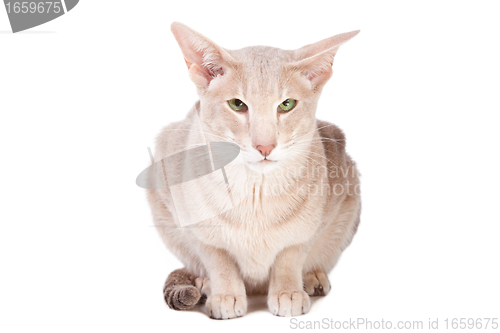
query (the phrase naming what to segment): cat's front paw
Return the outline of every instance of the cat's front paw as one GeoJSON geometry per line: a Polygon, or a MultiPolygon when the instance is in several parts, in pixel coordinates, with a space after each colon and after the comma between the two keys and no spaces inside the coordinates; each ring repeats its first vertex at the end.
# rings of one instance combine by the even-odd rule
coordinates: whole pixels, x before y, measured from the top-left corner
{"type": "Polygon", "coordinates": [[[281,316],[296,316],[301,315],[307,313],[310,307],[310,299],[306,292],[302,290],[297,290],[293,291],[282,291],[275,293],[271,293],[268,297],[268,305],[269,309],[274,315],[281,316]]]}
{"type": "Polygon", "coordinates": [[[247,308],[247,301],[246,296],[240,295],[230,295],[216,294],[208,297],[205,304],[207,312],[210,317],[214,319],[229,319],[242,316],[246,314],[247,308]]]}

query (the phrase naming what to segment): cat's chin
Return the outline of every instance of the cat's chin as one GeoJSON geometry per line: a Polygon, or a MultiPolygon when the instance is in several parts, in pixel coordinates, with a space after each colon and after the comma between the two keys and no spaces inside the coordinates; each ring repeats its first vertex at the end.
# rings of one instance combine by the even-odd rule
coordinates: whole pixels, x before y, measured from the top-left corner
{"type": "Polygon", "coordinates": [[[279,162],[275,160],[260,160],[262,161],[254,162],[249,162],[245,163],[249,166],[249,168],[256,172],[261,173],[268,173],[276,169],[279,164],[279,162]]]}

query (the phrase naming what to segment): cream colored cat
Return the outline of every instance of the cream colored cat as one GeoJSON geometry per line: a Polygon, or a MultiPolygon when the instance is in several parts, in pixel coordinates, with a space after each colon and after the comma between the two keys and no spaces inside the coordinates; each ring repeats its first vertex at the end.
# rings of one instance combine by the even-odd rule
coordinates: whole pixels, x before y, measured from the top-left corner
{"type": "Polygon", "coordinates": [[[148,196],[156,226],[165,244],[184,264],[185,268],[173,272],[166,281],[164,292],[167,303],[174,309],[188,309],[195,305],[203,294],[207,295],[206,310],[211,318],[225,319],[243,316],[247,309],[247,295],[267,293],[270,312],[280,316],[296,316],[307,312],[310,306],[310,296],[325,295],[330,289],[327,273],[332,270],[343,250],[350,244],[359,223],[361,206],[358,175],[355,164],[346,153],[344,135],[337,126],[315,119],[316,107],[323,87],[332,74],[332,63],[339,46],[354,37],[359,31],[344,33],[292,51],[262,46],[249,47],[238,50],[227,50],[182,24],[173,22],[172,31],[183,53],[190,77],[196,86],[200,99],[183,121],[168,125],[157,138],[155,161],[159,161],[179,151],[201,145],[200,136],[207,142],[234,142],[240,147],[243,167],[226,168],[233,202],[232,209],[223,208],[221,203],[228,190],[220,173],[183,184],[182,194],[173,195],[172,189],[148,190],[148,196]],[[182,228],[178,223],[180,211],[190,212],[197,209],[216,216],[182,228]]]}

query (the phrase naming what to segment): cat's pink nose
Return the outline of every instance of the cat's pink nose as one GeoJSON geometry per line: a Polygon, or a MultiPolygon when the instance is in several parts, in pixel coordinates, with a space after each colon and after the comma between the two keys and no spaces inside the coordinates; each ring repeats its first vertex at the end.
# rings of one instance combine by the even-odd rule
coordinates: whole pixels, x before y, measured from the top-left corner
{"type": "Polygon", "coordinates": [[[267,157],[275,147],[275,145],[269,145],[265,146],[260,145],[256,146],[257,150],[261,153],[262,156],[267,157]]]}

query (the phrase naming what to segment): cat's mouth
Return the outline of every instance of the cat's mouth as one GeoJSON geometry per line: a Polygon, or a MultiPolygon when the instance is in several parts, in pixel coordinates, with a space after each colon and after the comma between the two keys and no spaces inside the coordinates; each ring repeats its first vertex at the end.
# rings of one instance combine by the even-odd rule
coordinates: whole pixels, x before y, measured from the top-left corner
{"type": "Polygon", "coordinates": [[[275,160],[263,159],[257,162],[254,163],[261,164],[267,164],[279,162],[275,160]]]}
{"type": "Polygon", "coordinates": [[[278,160],[262,159],[261,160],[255,161],[247,161],[248,164],[253,166],[256,167],[262,168],[269,165],[276,165],[278,162],[278,160]]]}
{"type": "Polygon", "coordinates": [[[255,161],[246,161],[246,164],[253,170],[260,173],[266,173],[271,172],[271,171],[276,169],[276,168],[279,164],[279,160],[272,160],[265,158],[267,159],[263,159],[255,161]]]}
{"type": "Polygon", "coordinates": [[[255,165],[263,165],[277,163],[278,161],[279,160],[275,160],[264,158],[263,159],[251,161],[247,161],[247,163],[255,165]]]}

